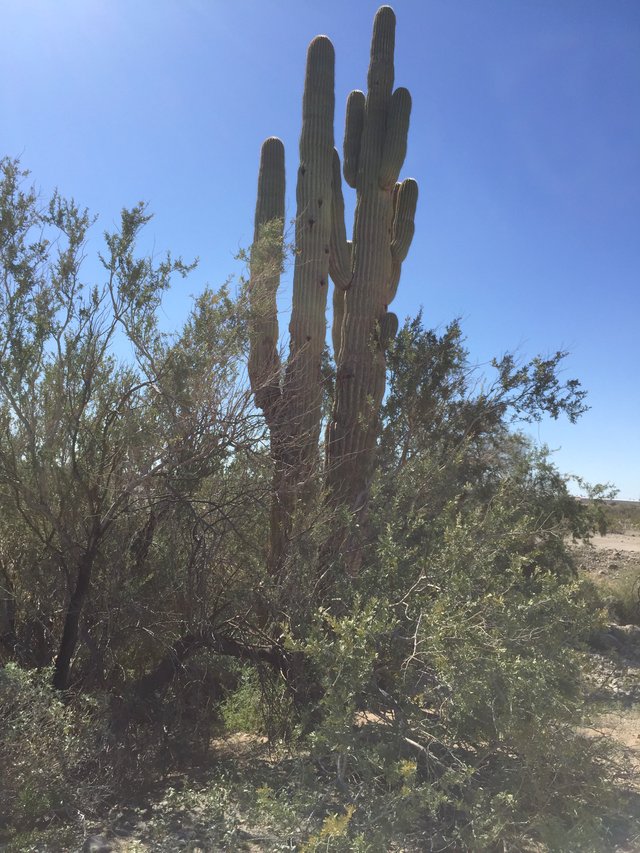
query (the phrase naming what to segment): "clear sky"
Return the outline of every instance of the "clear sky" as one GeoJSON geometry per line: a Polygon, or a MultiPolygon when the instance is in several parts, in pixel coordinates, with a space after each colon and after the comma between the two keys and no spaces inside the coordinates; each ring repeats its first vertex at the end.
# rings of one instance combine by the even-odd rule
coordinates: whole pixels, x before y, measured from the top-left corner
{"type": "MultiPolygon", "coordinates": [[[[590,410],[577,425],[545,422],[534,430],[535,439],[555,449],[555,462],[563,472],[580,474],[593,482],[613,481],[623,498],[640,499],[640,2],[636,0],[397,0],[396,83],[410,88],[414,104],[404,176],[416,177],[421,187],[415,237],[393,308],[401,318],[423,307],[426,324],[438,328],[460,315],[473,358],[481,363],[514,348],[524,358],[568,348],[567,377],[578,376],[589,391],[590,410]]],[[[168,297],[166,323],[178,322],[188,311],[190,295],[239,271],[233,255],[251,241],[259,147],[266,136],[280,135],[287,150],[288,213],[294,217],[297,150],[306,46],[314,34],[329,34],[336,48],[336,138],[341,141],[345,99],[351,88],[365,88],[371,23],[378,3],[363,0],[0,0],[0,154],[18,155],[45,192],[57,187],[101,215],[96,236],[117,222],[120,207],[145,199],[156,215],[148,231],[149,246],[200,259],[200,268],[168,297]]]]}

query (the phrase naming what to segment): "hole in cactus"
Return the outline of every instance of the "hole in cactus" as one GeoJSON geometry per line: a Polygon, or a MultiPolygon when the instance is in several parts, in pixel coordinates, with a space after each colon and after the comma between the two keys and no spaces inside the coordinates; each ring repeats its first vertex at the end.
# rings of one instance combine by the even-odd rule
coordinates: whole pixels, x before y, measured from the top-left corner
{"type": "Polygon", "coordinates": [[[308,222],[310,230],[312,228],[315,222],[315,219],[311,218],[309,218],[308,222]]]}
{"type": "Polygon", "coordinates": [[[323,199],[321,198],[319,198],[318,201],[318,207],[321,207],[323,203],[323,199]]]}
{"type": "Polygon", "coordinates": [[[319,283],[321,287],[325,286],[326,285],[326,281],[322,278],[321,278],[319,283]]]}
{"type": "Polygon", "coordinates": [[[312,338],[310,337],[312,336],[307,335],[306,337],[306,341],[309,342],[310,342],[312,338]]]}

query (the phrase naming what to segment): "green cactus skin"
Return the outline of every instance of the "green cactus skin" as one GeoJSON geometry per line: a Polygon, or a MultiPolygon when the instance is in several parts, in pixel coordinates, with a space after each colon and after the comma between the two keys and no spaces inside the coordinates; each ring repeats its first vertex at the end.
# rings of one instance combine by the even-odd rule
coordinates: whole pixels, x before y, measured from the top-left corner
{"type": "Polygon", "coordinates": [[[398,332],[399,322],[397,315],[393,312],[389,312],[384,315],[380,322],[380,330],[379,337],[380,345],[383,351],[386,351],[398,332]]]}
{"type": "Polygon", "coordinates": [[[290,533],[288,495],[286,484],[287,461],[282,422],[281,364],[278,348],[277,290],[279,286],[283,255],[285,185],[284,146],[278,138],[272,137],[264,142],[261,151],[257,199],[254,226],[254,238],[250,258],[249,304],[249,351],[248,371],[251,388],[257,405],[263,410],[270,432],[270,445],[274,466],[270,520],[270,539],[267,563],[270,573],[276,573],[290,533]]]}
{"type": "Polygon", "coordinates": [[[406,155],[408,130],[411,108],[411,96],[406,88],[398,88],[392,94],[389,107],[387,127],[379,175],[379,187],[386,190],[393,189],[397,181],[399,173],[406,155]]]}
{"type": "Polygon", "coordinates": [[[319,36],[310,43],[307,55],[299,165],[296,194],[295,258],[289,356],[283,374],[277,350],[278,334],[276,299],[281,261],[284,207],[284,149],[279,139],[269,139],[263,145],[258,186],[254,241],[251,254],[249,376],[256,404],[262,408],[271,433],[271,454],[275,464],[268,568],[277,574],[285,556],[298,494],[318,462],[322,395],[321,365],[326,333],[326,310],[331,249],[334,164],[334,48],[328,37],[319,36]],[[274,254],[280,262],[274,263],[274,254]]]}
{"type": "Polygon", "coordinates": [[[260,166],[254,228],[254,240],[250,258],[251,274],[249,288],[250,311],[249,318],[250,349],[248,370],[251,386],[257,405],[264,410],[266,420],[270,427],[274,426],[276,404],[280,395],[280,360],[278,352],[278,326],[276,296],[280,280],[280,272],[282,261],[282,244],[284,224],[285,184],[284,148],[279,138],[271,137],[264,142],[261,151],[260,166]]]}
{"type": "Polygon", "coordinates": [[[308,48],[300,146],[300,162],[297,181],[296,250],[293,284],[293,296],[290,326],[290,352],[286,370],[284,392],[295,454],[302,461],[310,463],[318,457],[322,394],[321,362],[325,345],[327,296],[329,288],[329,266],[332,225],[332,196],[334,145],[333,127],[334,113],[334,50],[331,42],[326,36],[317,36],[308,48]]]}
{"type": "Polygon", "coordinates": [[[394,213],[392,231],[391,251],[392,257],[392,275],[387,292],[387,305],[395,298],[400,278],[401,266],[407,255],[413,238],[415,227],[414,222],[418,196],[418,185],[413,179],[407,179],[396,186],[394,193],[394,213]]]}
{"type": "Polygon", "coordinates": [[[366,506],[380,406],[385,388],[385,351],[399,328],[396,315],[386,310],[397,289],[402,265],[413,237],[418,185],[412,179],[397,183],[406,152],[411,99],[406,88],[393,91],[394,67],[395,15],[389,6],[379,8],[374,22],[367,96],[356,90],[348,98],[344,144],[344,178],[357,192],[353,240],[347,241],[339,154],[333,149],[334,55],[332,43],[322,35],[313,40],[308,49],[296,198],[295,258],[289,356],[283,373],[277,352],[278,331],[275,296],[279,280],[279,265],[267,256],[266,274],[261,246],[264,235],[281,242],[284,207],[284,156],[280,140],[271,139],[264,143],[260,171],[255,235],[251,258],[249,375],[257,405],[262,408],[271,432],[271,450],[275,465],[269,564],[275,573],[283,561],[297,503],[317,466],[322,396],[321,363],[326,333],[325,317],[329,276],[334,283],[332,336],[337,375],[332,416],[327,431],[325,464],[328,502],[357,512],[366,506]]]}
{"type": "Polygon", "coordinates": [[[354,92],[350,97],[345,138],[345,178],[349,184],[354,177],[357,197],[351,256],[351,279],[338,311],[334,311],[333,337],[337,371],[334,408],[327,438],[327,481],[332,501],[356,511],[365,506],[372,467],[379,409],[385,389],[385,348],[398,327],[386,310],[397,289],[402,261],[406,256],[413,233],[413,221],[417,199],[417,184],[408,180],[396,188],[396,183],[405,155],[411,100],[407,89],[393,91],[394,67],[395,16],[391,7],[383,6],[377,12],[374,23],[366,100],[361,111],[361,98],[354,92]]]}
{"type": "MultiPolygon", "coordinates": [[[[256,402],[264,410],[268,423],[275,404],[274,397],[281,396],[280,409],[286,409],[287,427],[291,434],[291,445],[302,458],[317,457],[320,424],[321,382],[320,368],[326,333],[326,310],[331,251],[334,166],[333,122],[334,114],[334,48],[328,37],[318,36],[310,44],[307,55],[299,165],[296,194],[297,204],[295,237],[296,253],[294,272],[292,313],[289,327],[290,347],[284,382],[280,387],[280,365],[277,349],[278,333],[276,295],[279,279],[284,210],[284,149],[280,140],[273,136],[263,144],[258,185],[254,238],[251,255],[249,375],[256,402]]],[[[348,247],[343,233],[343,262],[348,265],[348,247]]]]}
{"type": "Polygon", "coordinates": [[[355,188],[356,184],[360,149],[365,110],[365,94],[359,90],[353,90],[347,100],[344,141],[343,146],[344,163],[343,167],[345,180],[350,187],[355,188]]]}

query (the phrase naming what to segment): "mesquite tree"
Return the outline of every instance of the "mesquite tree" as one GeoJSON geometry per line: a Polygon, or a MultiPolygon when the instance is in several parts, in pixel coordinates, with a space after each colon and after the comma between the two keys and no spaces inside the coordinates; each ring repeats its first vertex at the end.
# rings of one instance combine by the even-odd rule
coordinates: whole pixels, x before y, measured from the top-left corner
{"type": "Polygon", "coordinates": [[[143,204],[122,212],[120,228],[105,235],[102,282],[88,284],[82,265],[92,218],[74,203],[55,193],[49,204],[24,182],[28,174],[11,158],[0,159],[0,664],[9,658],[27,667],[53,665],[53,686],[64,690],[77,681],[98,683],[141,646],[140,635],[160,638],[142,668],[175,643],[169,624],[183,632],[172,658],[179,659],[212,624],[237,572],[231,550],[224,557],[218,548],[234,525],[246,527],[261,496],[259,476],[252,501],[250,475],[232,475],[232,465],[241,469],[245,452],[253,458],[262,433],[250,411],[248,394],[237,380],[244,335],[236,307],[223,291],[204,290],[180,333],[169,337],[158,328],[160,298],[175,275],[185,275],[191,267],[168,256],[158,262],[138,254],[135,241],[150,217],[143,204]],[[241,504],[246,508],[244,522],[237,513],[241,504]],[[134,358],[121,357],[128,346],[134,358]]]}
{"type": "Polygon", "coordinates": [[[251,312],[249,376],[256,400],[270,428],[275,474],[271,529],[270,565],[277,572],[285,555],[297,505],[309,492],[309,482],[318,466],[323,394],[322,358],[325,347],[327,295],[330,277],[334,284],[332,341],[337,373],[325,444],[325,484],[328,504],[356,514],[365,510],[374,458],[379,411],[385,388],[385,349],[399,327],[396,315],[387,310],[398,288],[402,264],[413,236],[418,184],[411,179],[397,183],[406,152],[411,99],[406,88],[393,89],[394,67],[395,14],[389,6],[380,7],[374,21],[367,94],[356,90],[348,96],[342,170],[347,184],[356,190],[356,208],[352,240],[347,240],[339,156],[334,146],[334,49],[329,39],[320,35],[310,43],[307,59],[296,195],[295,258],[289,356],[285,366],[279,361],[276,295],[280,278],[285,186],[284,149],[280,139],[268,138],[262,147],[251,264],[250,302],[251,312]]]}

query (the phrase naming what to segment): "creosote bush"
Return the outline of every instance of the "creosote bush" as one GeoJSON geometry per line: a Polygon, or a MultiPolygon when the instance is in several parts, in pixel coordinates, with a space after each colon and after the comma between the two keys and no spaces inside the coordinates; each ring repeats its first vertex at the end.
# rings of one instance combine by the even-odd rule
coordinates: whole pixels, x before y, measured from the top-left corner
{"type": "Polygon", "coordinates": [[[606,607],[610,616],[619,625],[635,625],[640,626],[640,567],[636,567],[622,572],[620,577],[613,579],[608,579],[599,584],[600,590],[603,597],[603,603],[606,607]]]}
{"type": "Polygon", "coordinates": [[[50,684],[51,674],[49,670],[25,672],[10,662],[0,672],[0,765],[4,768],[0,778],[0,824],[21,829],[31,829],[35,826],[45,826],[58,818],[75,822],[81,813],[95,813],[112,789],[112,775],[108,756],[104,752],[108,747],[108,717],[102,697],[81,695],[66,704],[50,684]]]}
{"type": "MultiPolygon", "coordinates": [[[[304,648],[323,682],[322,721],[307,738],[313,754],[339,786],[342,804],[355,803],[347,832],[357,850],[356,838],[377,833],[381,839],[407,834],[439,836],[442,851],[452,844],[468,850],[490,849],[502,842],[520,846],[530,837],[559,850],[600,849],[607,819],[616,814],[616,801],[608,789],[606,750],[576,733],[575,725],[581,718],[580,653],[599,616],[591,587],[578,580],[560,577],[546,568],[530,572],[531,537],[544,537],[544,532],[511,501],[510,483],[504,483],[487,506],[462,513],[455,504],[447,506],[439,520],[443,535],[432,542],[421,534],[419,519],[400,533],[390,525],[370,563],[371,578],[364,572],[358,580],[359,590],[340,618],[321,611],[304,648]]],[[[383,842],[363,849],[385,849],[383,842]]]]}

